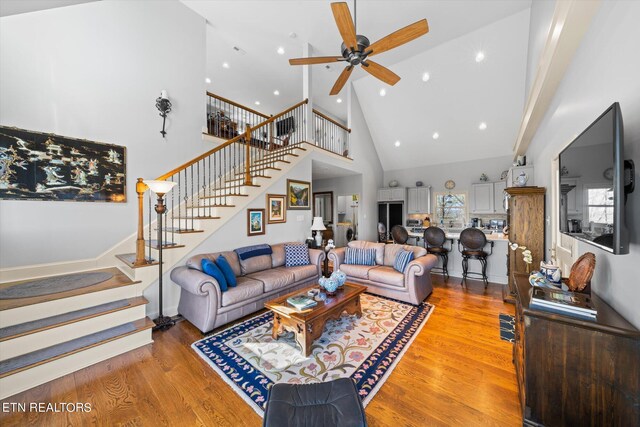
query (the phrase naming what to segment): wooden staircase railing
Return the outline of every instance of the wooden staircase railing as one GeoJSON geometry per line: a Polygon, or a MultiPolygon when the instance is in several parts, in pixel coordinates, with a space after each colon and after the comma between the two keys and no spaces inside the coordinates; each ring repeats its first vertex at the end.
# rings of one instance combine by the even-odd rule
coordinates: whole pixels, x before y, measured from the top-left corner
{"type": "Polygon", "coordinates": [[[247,126],[255,127],[270,116],[215,94],[207,92],[207,105],[206,109],[207,119],[207,134],[225,139],[231,139],[243,133],[247,126]]]}
{"type": "Polygon", "coordinates": [[[324,149],[346,157],[349,155],[349,146],[351,129],[313,108],[313,133],[315,145],[324,149]]]}
{"type": "MultiPolygon", "coordinates": [[[[254,186],[254,178],[264,176],[264,171],[277,168],[277,162],[286,162],[285,157],[303,142],[307,141],[306,126],[307,99],[253,126],[247,125],[244,132],[155,179],[171,181],[177,183],[172,191],[165,196],[166,211],[162,238],[164,249],[175,245],[175,233],[199,232],[193,227],[196,220],[216,219],[219,208],[234,207],[229,203],[231,198],[244,195],[243,188],[247,186],[254,186]]],[[[154,214],[152,195],[148,195],[148,242],[144,241],[143,207],[143,196],[148,187],[139,178],[136,188],[139,200],[138,215],[138,238],[134,266],[148,265],[151,255],[151,250],[154,244],[151,238],[154,214]]]]}

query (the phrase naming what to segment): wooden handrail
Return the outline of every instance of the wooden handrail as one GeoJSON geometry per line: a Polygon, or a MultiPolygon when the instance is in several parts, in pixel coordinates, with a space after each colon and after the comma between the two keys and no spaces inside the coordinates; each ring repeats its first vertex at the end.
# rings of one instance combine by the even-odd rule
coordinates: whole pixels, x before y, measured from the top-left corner
{"type": "Polygon", "coordinates": [[[312,109],[313,113],[334,124],[338,126],[348,132],[351,133],[351,129],[348,128],[342,124],[322,113],[315,109],[312,109]]]}
{"type": "Polygon", "coordinates": [[[308,103],[308,99],[306,99],[276,115],[271,117],[252,128],[248,128],[250,132],[246,133],[240,134],[233,138],[187,162],[176,168],[160,176],[155,180],[165,180],[183,170],[218,151],[234,143],[238,142],[257,129],[273,122],[280,117],[299,107],[300,106],[308,103]]]}
{"type": "Polygon", "coordinates": [[[274,116],[271,116],[269,119],[262,122],[258,124],[252,128],[250,129],[253,131],[266,125],[272,123],[279,118],[288,113],[303,105],[308,103],[308,98],[283,111],[274,116]]]}
{"type": "Polygon", "coordinates": [[[232,105],[242,109],[246,110],[251,113],[255,114],[264,118],[269,118],[270,116],[257,111],[238,103],[220,96],[207,91],[207,95],[211,97],[215,98],[221,101],[232,105]]]}

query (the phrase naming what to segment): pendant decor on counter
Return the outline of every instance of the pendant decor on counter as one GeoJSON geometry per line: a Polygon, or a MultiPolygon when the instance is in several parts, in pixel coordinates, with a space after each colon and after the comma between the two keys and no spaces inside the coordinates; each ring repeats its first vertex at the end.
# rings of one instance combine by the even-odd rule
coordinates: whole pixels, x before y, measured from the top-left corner
{"type": "Polygon", "coordinates": [[[20,129],[13,127],[0,126],[0,199],[106,202],[126,202],[126,147],[91,141],[20,129]]]}

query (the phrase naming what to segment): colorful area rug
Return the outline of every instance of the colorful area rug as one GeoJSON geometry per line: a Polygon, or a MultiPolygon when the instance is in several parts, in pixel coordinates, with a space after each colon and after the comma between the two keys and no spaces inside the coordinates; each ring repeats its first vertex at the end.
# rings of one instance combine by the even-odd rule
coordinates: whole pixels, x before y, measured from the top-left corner
{"type": "Polygon", "coordinates": [[[350,378],[355,382],[365,407],[388,377],[428,319],[435,306],[426,303],[416,306],[369,294],[362,294],[361,301],[363,314],[361,318],[344,314],[340,319],[327,322],[324,333],[313,345],[311,355],[306,359],[295,344],[293,333],[288,332],[280,336],[278,340],[272,340],[272,313],[268,312],[254,317],[228,329],[193,343],[192,347],[259,415],[263,416],[269,388],[275,383],[303,384],[329,381],[339,378],[350,378]]]}
{"type": "Polygon", "coordinates": [[[500,336],[501,340],[506,341],[513,343],[515,340],[515,320],[514,316],[506,314],[499,314],[500,332],[500,336]]]}

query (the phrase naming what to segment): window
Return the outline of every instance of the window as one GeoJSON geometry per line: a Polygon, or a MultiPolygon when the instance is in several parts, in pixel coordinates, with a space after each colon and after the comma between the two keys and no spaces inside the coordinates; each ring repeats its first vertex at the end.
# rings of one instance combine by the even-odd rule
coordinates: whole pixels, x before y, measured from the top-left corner
{"type": "Polygon", "coordinates": [[[588,222],[591,222],[599,224],[613,224],[613,191],[611,187],[601,188],[595,188],[586,188],[587,210],[588,222]]]}
{"type": "Polygon", "coordinates": [[[467,196],[465,193],[436,193],[436,217],[438,218],[438,222],[448,225],[452,223],[459,226],[463,226],[466,222],[467,212],[466,200],[467,196]]]}

